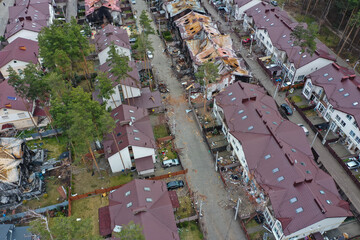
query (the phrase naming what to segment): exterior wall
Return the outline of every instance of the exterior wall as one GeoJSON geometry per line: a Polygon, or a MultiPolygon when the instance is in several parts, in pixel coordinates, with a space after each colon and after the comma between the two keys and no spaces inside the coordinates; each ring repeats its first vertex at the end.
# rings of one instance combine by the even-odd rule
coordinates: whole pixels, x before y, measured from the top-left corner
{"type": "Polygon", "coordinates": [[[2,67],[0,69],[1,72],[5,79],[6,78],[7,78],[9,74],[7,70],[10,65],[15,71],[23,70],[26,66],[28,63],[29,62],[25,62],[16,60],[13,60],[11,61],[2,67]]]}
{"type": "Polygon", "coordinates": [[[47,22],[48,26],[52,24],[54,19],[55,19],[55,12],[53,7],[50,3],[49,6],[49,10],[50,16],[47,22]]]}
{"type": "Polygon", "coordinates": [[[295,69],[295,67],[293,63],[290,65],[289,78],[290,80],[291,78],[292,83],[302,81],[306,75],[308,75],[329,64],[333,63],[333,61],[331,60],[326,59],[322,58],[319,58],[305,65],[298,69],[295,69]],[[291,76],[294,76],[292,79],[291,76]]]}
{"type": "MultiPolygon", "coordinates": [[[[108,52],[110,48],[109,46],[102,51],[98,53],[98,57],[99,59],[100,65],[104,64],[107,60],[108,56],[108,52]]],[[[116,48],[119,54],[123,54],[129,57],[130,61],[131,59],[131,53],[130,49],[125,48],[115,45],[116,48]]]]}
{"type": "Polygon", "coordinates": [[[141,92],[140,89],[123,85],[117,85],[117,86],[113,88],[114,92],[114,93],[110,99],[103,99],[104,102],[106,102],[106,107],[109,108],[113,109],[116,107],[121,105],[122,104],[120,95],[119,86],[120,88],[121,86],[124,97],[124,99],[131,98],[132,96],[135,97],[141,96],[141,92]],[[127,97],[127,94],[129,94],[129,97],[127,97]],[[115,100],[115,104],[114,102],[115,100]]]}
{"type": "Polygon", "coordinates": [[[38,40],[37,41],[38,32],[31,31],[27,30],[22,30],[18,32],[7,39],[8,42],[10,43],[14,41],[16,39],[20,37],[21,38],[32,40],[37,42],[38,40]]]}
{"type": "Polygon", "coordinates": [[[269,55],[272,55],[274,51],[274,48],[271,40],[269,34],[268,36],[268,31],[265,29],[257,29],[256,34],[255,32],[255,37],[257,41],[257,45],[261,47],[266,53],[267,57],[269,55]]]}
{"type": "Polygon", "coordinates": [[[156,162],[155,155],[155,149],[151,148],[140,147],[136,146],[132,146],[133,151],[134,155],[134,159],[136,159],[148,156],[152,156],[154,164],[156,162]]]}
{"type": "Polygon", "coordinates": [[[292,234],[287,236],[283,236],[281,239],[285,240],[289,239],[294,240],[298,239],[302,239],[306,236],[311,235],[309,234],[318,232],[323,233],[330,230],[338,228],[346,218],[347,217],[339,217],[335,218],[329,218],[323,219],[323,220],[311,225],[292,234]]]}
{"type": "Polygon", "coordinates": [[[242,6],[238,6],[237,4],[234,5],[235,9],[235,16],[234,16],[236,20],[242,20],[244,17],[244,12],[250,8],[261,2],[262,1],[256,0],[254,0],[242,6]]]}
{"type": "MultiPolygon", "coordinates": [[[[110,157],[108,159],[111,169],[113,173],[122,171],[123,170],[124,170],[122,162],[118,153],[118,152],[116,153],[110,157]]],[[[122,157],[122,159],[126,168],[131,168],[132,165],[130,155],[128,148],[128,146],[120,151],[120,153],[122,157]]]]}
{"type": "Polygon", "coordinates": [[[229,85],[233,83],[235,79],[235,78],[232,74],[231,76],[224,78],[221,82],[208,84],[207,89],[207,99],[211,99],[212,93],[216,91],[220,91],[225,88],[229,85]]]}
{"type": "Polygon", "coordinates": [[[154,173],[154,169],[148,169],[150,170],[145,170],[137,173],[140,175],[144,175],[152,173],[154,173]]]}
{"type": "MultiPolygon", "coordinates": [[[[32,121],[28,112],[26,111],[21,111],[13,109],[7,108],[1,108],[0,111],[0,131],[3,124],[13,124],[16,129],[24,129],[32,127],[34,127],[34,125],[32,121]]],[[[37,122],[37,117],[34,117],[34,120],[36,124],[37,122]]]]}

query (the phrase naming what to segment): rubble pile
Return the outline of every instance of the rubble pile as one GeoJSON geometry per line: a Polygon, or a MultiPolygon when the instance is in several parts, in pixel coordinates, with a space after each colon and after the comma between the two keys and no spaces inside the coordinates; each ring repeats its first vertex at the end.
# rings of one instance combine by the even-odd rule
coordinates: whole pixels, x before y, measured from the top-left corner
{"type": "Polygon", "coordinates": [[[30,199],[38,195],[41,195],[45,190],[45,186],[43,181],[41,172],[38,172],[39,166],[41,166],[46,156],[46,152],[43,150],[39,150],[35,153],[28,148],[23,140],[15,138],[0,138],[0,209],[7,208],[24,200],[30,199]]]}

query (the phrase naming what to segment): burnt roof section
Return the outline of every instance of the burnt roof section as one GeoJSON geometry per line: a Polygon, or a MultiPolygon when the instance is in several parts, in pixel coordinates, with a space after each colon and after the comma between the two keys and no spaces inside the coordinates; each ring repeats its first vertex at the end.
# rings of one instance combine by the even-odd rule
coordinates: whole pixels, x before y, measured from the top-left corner
{"type": "Polygon", "coordinates": [[[354,117],[358,125],[360,126],[360,77],[355,75],[354,71],[340,66],[334,63],[322,68],[312,73],[307,77],[311,79],[313,84],[319,86],[323,88],[326,94],[327,99],[333,107],[333,108],[351,115],[354,117]]]}
{"type": "Polygon", "coordinates": [[[113,43],[116,47],[117,46],[124,48],[131,49],[131,48],[128,35],[126,30],[122,28],[116,27],[110,24],[108,24],[102,29],[98,31],[94,38],[93,42],[95,45],[97,53],[102,51],[108,47],[113,43]]]}
{"type": "MultiPolygon", "coordinates": [[[[160,239],[175,240],[179,240],[178,230],[175,221],[172,204],[164,181],[146,180],[136,179],[109,194],[109,200],[110,226],[111,231],[116,226],[126,225],[131,221],[142,226],[144,235],[147,240],[156,240],[160,239]]],[[[98,226],[102,227],[102,222],[100,221],[98,226]]],[[[109,226],[105,226],[104,230],[109,229],[109,226]]],[[[100,228],[100,233],[103,231],[100,228]]]]}
{"type": "Polygon", "coordinates": [[[86,13],[85,11],[86,16],[92,13],[101,7],[104,7],[109,9],[112,11],[116,11],[121,12],[120,3],[120,1],[118,0],[85,0],[85,7],[86,13]]]}
{"type": "MultiPolygon", "coordinates": [[[[122,104],[111,111],[111,116],[115,121],[116,125],[114,131],[115,138],[118,143],[120,150],[121,150],[129,146],[135,146],[149,148],[156,148],[156,145],[150,120],[146,109],[122,104]]],[[[113,136],[110,132],[104,139],[104,147],[106,159],[110,157],[118,152],[113,136]]]]}
{"type": "MultiPolygon", "coordinates": [[[[294,40],[291,37],[291,33],[299,23],[295,22],[289,17],[287,13],[279,8],[273,6],[264,2],[262,2],[248,9],[245,13],[249,16],[253,18],[254,23],[258,29],[266,29],[273,45],[281,51],[285,51],[288,57],[288,61],[294,64],[296,68],[299,68],[310,63],[319,58],[327,59],[331,61],[335,61],[335,57],[331,55],[329,49],[325,45],[321,43],[317,43],[317,48],[315,52],[312,56],[306,52],[302,52],[301,47],[297,46],[293,44],[294,40]]],[[[306,23],[303,28],[307,28],[306,23]]]]}
{"type": "Polygon", "coordinates": [[[342,200],[339,195],[334,181],[331,176],[319,169],[314,162],[310,147],[303,131],[299,126],[282,118],[272,97],[268,96],[262,87],[251,84],[236,82],[230,86],[216,97],[216,103],[223,109],[226,123],[230,132],[242,145],[250,173],[255,177],[256,181],[269,196],[275,217],[281,221],[284,234],[288,235],[326,218],[351,216],[348,203],[342,200]],[[301,208],[301,212],[296,211],[301,208]]]}
{"type": "Polygon", "coordinates": [[[14,60],[21,61],[29,63],[31,62],[35,64],[38,62],[38,52],[39,50],[38,43],[34,41],[22,38],[17,38],[3,49],[0,52],[0,68],[4,66],[9,63],[9,62],[14,60]]]}
{"type": "MultiPolygon", "coordinates": [[[[123,85],[128,86],[136,88],[141,88],[140,78],[138,73],[136,65],[134,61],[129,61],[128,65],[133,69],[127,74],[131,77],[127,77],[124,79],[119,80],[120,83],[121,81],[121,85],[123,85]]],[[[99,67],[99,70],[103,72],[107,73],[108,78],[110,78],[111,79],[113,83],[113,87],[114,87],[120,84],[117,82],[117,77],[115,76],[110,72],[112,68],[110,65],[111,63],[111,61],[107,61],[99,67]]]]}
{"type": "Polygon", "coordinates": [[[166,9],[170,16],[171,17],[173,17],[187,10],[190,10],[195,11],[199,13],[205,13],[205,11],[203,7],[201,5],[199,1],[195,0],[174,0],[176,1],[165,2],[164,4],[166,9]]]}

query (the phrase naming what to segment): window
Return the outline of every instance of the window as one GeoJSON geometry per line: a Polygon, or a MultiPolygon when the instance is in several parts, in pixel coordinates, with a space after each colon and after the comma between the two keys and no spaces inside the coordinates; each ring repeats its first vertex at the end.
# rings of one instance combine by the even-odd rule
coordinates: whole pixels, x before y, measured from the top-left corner
{"type": "Polygon", "coordinates": [[[311,88],[312,87],[312,83],[309,81],[308,80],[307,85],[311,88]]]}
{"type": "Polygon", "coordinates": [[[19,113],[17,114],[19,118],[25,118],[26,117],[25,113],[19,113]]]}
{"type": "Polygon", "coordinates": [[[9,117],[7,116],[2,116],[2,119],[9,119],[9,117]]]}
{"type": "Polygon", "coordinates": [[[129,196],[131,192],[132,191],[127,191],[125,194],[125,196],[129,196]]]}
{"type": "Polygon", "coordinates": [[[360,138],[358,137],[356,137],[355,140],[359,145],[360,143],[360,138]]]}
{"type": "Polygon", "coordinates": [[[301,207],[296,209],[296,213],[300,213],[303,212],[303,208],[301,207]]]}
{"type": "Polygon", "coordinates": [[[236,150],[239,151],[239,150],[238,146],[235,146],[236,150]]]}
{"type": "Polygon", "coordinates": [[[352,116],[347,114],[346,117],[350,122],[352,120],[352,116]]]}
{"type": "Polygon", "coordinates": [[[355,133],[351,130],[350,132],[350,136],[355,137],[355,133]]]}
{"type": "Polygon", "coordinates": [[[299,81],[303,80],[305,76],[304,75],[300,75],[300,77],[299,75],[297,80],[299,81]]]}
{"type": "Polygon", "coordinates": [[[146,202],[152,202],[152,198],[146,198],[146,202]]]}
{"type": "Polygon", "coordinates": [[[150,188],[148,187],[144,187],[145,192],[146,191],[150,191],[150,188]]]}
{"type": "Polygon", "coordinates": [[[304,95],[308,96],[310,92],[308,91],[309,90],[305,88],[304,91],[304,95]]]}
{"type": "Polygon", "coordinates": [[[132,206],[132,202],[130,202],[126,205],[128,209],[130,207],[132,206]]]}
{"type": "Polygon", "coordinates": [[[346,124],[342,119],[340,123],[344,128],[346,125],[346,124]]]}
{"type": "Polygon", "coordinates": [[[340,118],[337,114],[335,118],[337,121],[340,121],[340,118]]]}
{"type": "Polygon", "coordinates": [[[291,204],[297,202],[297,198],[295,197],[294,197],[289,200],[291,204]]]}

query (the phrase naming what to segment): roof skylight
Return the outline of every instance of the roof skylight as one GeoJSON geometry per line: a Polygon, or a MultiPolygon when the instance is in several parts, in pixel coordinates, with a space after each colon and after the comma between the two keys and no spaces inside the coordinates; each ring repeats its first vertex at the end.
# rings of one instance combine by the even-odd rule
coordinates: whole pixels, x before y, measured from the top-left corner
{"type": "Polygon", "coordinates": [[[284,38],[287,36],[285,35],[281,36],[284,38]]]}
{"type": "Polygon", "coordinates": [[[237,99],[235,97],[231,99],[231,101],[235,101],[237,99]]]}
{"type": "Polygon", "coordinates": [[[297,198],[295,197],[294,197],[290,199],[290,203],[294,203],[297,202],[297,198]]]}
{"type": "Polygon", "coordinates": [[[242,120],[244,120],[248,117],[246,115],[242,117],[242,120]]]}
{"type": "Polygon", "coordinates": [[[250,126],[249,125],[248,130],[252,130],[254,127],[255,126],[250,126]]]}
{"type": "Polygon", "coordinates": [[[131,192],[132,191],[127,191],[125,194],[125,196],[129,196],[131,192]]]}
{"type": "Polygon", "coordinates": [[[354,102],[353,104],[354,106],[358,105],[358,102],[354,102]]]}
{"type": "Polygon", "coordinates": [[[279,168],[276,168],[271,171],[274,173],[275,173],[279,171],[279,168]]]}
{"type": "Polygon", "coordinates": [[[333,79],[333,77],[331,77],[327,79],[329,80],[327,81],[332,81],[333,79]]]}
{"type": "Polygon", "coordinates": [[[329,204],[329,205],[333,203],[329,200],[326,200],[327,204],[329,204]]]}
{"type": "Polygon", "coordinates": [[[266,160],[272,157],[270,156],[272,155],[268,154],[265,156],[264,157],[266,160]]]}
{"type": "Polygon", "coordinates": [[[323,195],[326,193],[322,190],[320,190],[320,194],[324,194],[323,195]]]}
{"type": "Polygon", "coordinates": [[[329,75],[330,74],[326,73],[322,76],[326,76],[325,77],[329,75]]]}
{"type": "Polygon", "coordinates": [[[239,114],[243,113],[245,111],[243,110],[239,110],[238,113],[239,114]]]}
{"type": "Polygon", "coordinates": [[[150,188],[148,187],[144,187],[144,191],[150,191],[150,188]]]}
{"type": "Polygon", "coordinates": [[[230,96],[234,93],[231,92],[229,92],[228,95],[230,96]]]}
{"type": "Polygon", "coordinates": [[[300,213],[303,212],[303,208],[301,207],[300,207],[296,209],[296,213],[300,213]]]}
{"type": "Polygon", "coordinates": [[[277,181],[280,182],[284,180],[284,178],[285,177],[281,176],[277,178],[277,181]]]}
{"type": "Polygon", "coordinates": [[[140,138],[136,137],[135,136],[134,140],[139,141],[140,141],[140,138]]]}
{"type": "Polygon", "coordinates": [[[345,97],[349,96],[350,94],[349,93],[345,93],[344,96],[345,97]]]}
{"type": "Polygon", "coordinates": [[[152,198],[146,198],[146,202],[152,202],[153,201],[152,198]]]}
{"type": "Polygon", "coordinates": [[[344,88],[341,88],[337,91],[341,92],[344,91],[344,88]]]}
{"type": "Polygon", "coordinates": [[[130,202],[126,205],[128,209],[130,207],[132,206],[132,202],[130,202]]]}

